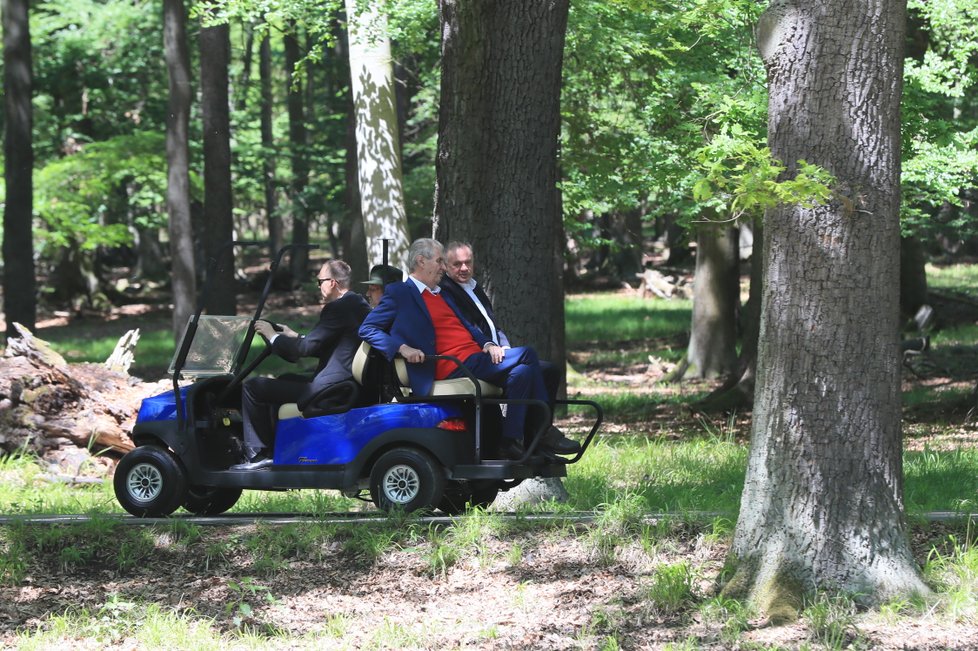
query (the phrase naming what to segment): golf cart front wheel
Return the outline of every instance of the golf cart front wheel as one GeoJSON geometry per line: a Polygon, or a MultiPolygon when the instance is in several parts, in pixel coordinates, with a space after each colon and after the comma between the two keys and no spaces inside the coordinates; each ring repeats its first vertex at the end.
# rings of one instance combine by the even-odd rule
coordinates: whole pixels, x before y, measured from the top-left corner
{"type": "Polygon", "coordinates": [[[423,451],[411,448],[396,448],[383,454],[372,467],[370,475],[370,489],[372,500],[377,507],[386,511],[400,509],[409,512],[421,509],[432,509],[440,502],[444,491],[445,479],[441,468],[430,455],[423,451]]]}
{"type": "Polygon", "coordinates": [[[113,483],[117,500],[126,511],[137,517],[165,517],[173,513],[183,502],[187,492],[187,482],[185,473],[179,462],[168,450],[155,446],[142,446],[131,451],[125,455],[116,467],[113,483]]]}

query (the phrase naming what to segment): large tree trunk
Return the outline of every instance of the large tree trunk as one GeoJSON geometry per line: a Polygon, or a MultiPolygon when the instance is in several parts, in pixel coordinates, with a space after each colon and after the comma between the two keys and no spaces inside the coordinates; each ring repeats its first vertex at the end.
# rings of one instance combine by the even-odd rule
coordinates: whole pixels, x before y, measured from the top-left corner
{"type": "MultiPolygon", "coordinates": [[[[504,3],[439,0],[442,32],[442,76],[434,234],[445,242],[454,239],[470,241],[479,260],[482,284],[494,301],[498,318],[515,345],[531,345],[563,373],[566,368],[564,314],[563,261],[564,238],[557,161],[562,56],[569,0],[521,0],[504,3]]],[[[525,481],[518,500],[531,504],[543,495],[566,496],[559,479],[525,481]]]]}
{"type": "Polygon", "coordinates": [[[273,257],[283,245],[282,217],[278,215],[275,172],[276,148],[274,139],[272,107],[274,98],[272,84],[271,54],[270,37],[265,33],[260,44],[259,61],[259,68],[261,92],[260,123],[263,158],[263,178],[264,200],[269,232],[270,253],[273,257]]]}
{"type": "Polygon", "coordinates": [[[769,78],[769,141],[773,154],[787,164],[790,174],[800,158],[827,168],[838,179],[830,204],[811,208],[787,205],[767,210],[764,227],[764,288],[751,448],[740,514],[729,559],[733,574],[725,591],[749,596],[774,619],[796,616],[804,592],[822,588],[846,591],[872,602],[925,589],[909,547],[903,505],[900,416],[899,301],[899,244],[900,106],[905,9],[903,0],[870,0],[866,2],[778,0],[771,4],[759,23],[758,40],[769,78]]]}
{"type": "Polygon", "coordinates": [[[557,162],[561,69],[568,8],[567,0],[526,0],[498,3],[440,0],[443,51],[436,205],[437,235],[441,240],[460,239],[472,242],[486,291],[493,297],[499,319],[513,342],[535,346],[542,357],[565,368],[562,256],[564,246],[557,162]]]}
{"type": "Polygon", "coordinates": [[[685,374],[701,378],[716,378],[734,374],[737,367],[737,311],[739,304],[739,266],[738,229],[729,227],[701,228],[697,234],[696,265],[694,280],[694,298],[691,323],[691,338],[687,353],[685,374]]]}
{"type": "Polygon", "coordinates": [[[3,222],[3,306],[6,323],[6,336],[11,338],[19,336],[13,325],[18,323],[33,330],[36,316],[35,278],[32,220],[33,198],[32,91],[32,58],[29,25],[29,0],[3,0],[2,11],[4,58],[4,172],[6,188],[3,222]]]}
{"type": "Polygon", "coordinates": [[[410,243],[403,194],[400,142],[391,56],[386,17],[377,4],[359,7],[357,0],[345,0],[349,29],[349,53],[351,65],[351,90],[355,109],[359,197],[368,260],[381,263],[384,239],[390,239],[391,265],[404,266],[407,249],[410,243]]]}
{"type": "Polygon", "coordinates": [[[167,193],[167,208],[169,219],[170,252],[172,261],[173,323],[174,339],[178,343],[190,317],[195,311],[196,284],[193,233],[190,205],[188,126],[192,91],[186,29],[186,14],[182,0],[164,0],[164,50],[169,79],[169,90],[166,144],[168,172],[167,193]]]}
{"type": "Polygon", "coordinates": [[[206,307],[209,314],[235,314],[237,309],[234,270],[234,250],[226,245],[233,237],[229,96],[229,81],[230,45],[228,24],[201,28],[199,37],[201,68],[201,97],[203,125],[204,177],[204,236],[205,256],[208,262],[207,273],[214,276],[208,279],[209,287],[206,307]],[[217,266],[210,264],[216,259],[217,266]]]}
{"type": "MultiPolygon", "coordinates": [[[[308,162],[306,149],[307,137],[303,101],[302,84],[296,76],[296,69],[300,56],[296,23],[292,21],[284,38],[285,63],[287,72],[287,107],[289,128],[290,157],[292,176],[290,187],[290,204],[292,216],[292,243],[301,246],[309,243],[308,213],[305,194],[308,183],[308,162]]],[[[299,248],[292,251],[291,263],[290,267],[294,285],[308,280],[308,249],[299,248]]]]}

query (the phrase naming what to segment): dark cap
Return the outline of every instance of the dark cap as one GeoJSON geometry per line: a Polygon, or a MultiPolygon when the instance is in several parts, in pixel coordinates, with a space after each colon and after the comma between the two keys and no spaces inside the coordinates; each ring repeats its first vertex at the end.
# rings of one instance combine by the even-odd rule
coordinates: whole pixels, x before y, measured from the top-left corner
{"type": "Polygon", "coordinates": [[[380,264],[371,268],[368,280],[360,283],[366,285],[376,285],[385,286],[390,283],[403,281],[403,274],[401,270],[390,265],[384,265],[380,264]]]}

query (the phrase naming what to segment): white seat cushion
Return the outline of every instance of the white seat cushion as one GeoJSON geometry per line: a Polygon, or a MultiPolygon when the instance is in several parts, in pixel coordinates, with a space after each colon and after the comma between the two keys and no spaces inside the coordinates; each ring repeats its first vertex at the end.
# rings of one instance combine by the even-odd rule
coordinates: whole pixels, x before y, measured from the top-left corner
{"type": "MultiPolygon", "coordinates": [[[[434,381],[430,395],[435,396],[464,395],[474,395],[475,390],[471,380],[465,377],[434,381]]],[[[407,370],[407,364],[403,358],[397,357],[395,361],[395,368],[405,396],[411,395],[411,391],[409,387],[409,376],[407,370]]],[[[501,396],[503,392],[501,388],[482,380],[478,380],[481,391],[483,397],[492,397],[501,396]]]]}
{"type": "Polygon", "coordinates": [[[285,403],[280,406],[278,410],[278,420],[284,420],[292,418],[301,417],[302,415],[296,403],[285,403]]]}

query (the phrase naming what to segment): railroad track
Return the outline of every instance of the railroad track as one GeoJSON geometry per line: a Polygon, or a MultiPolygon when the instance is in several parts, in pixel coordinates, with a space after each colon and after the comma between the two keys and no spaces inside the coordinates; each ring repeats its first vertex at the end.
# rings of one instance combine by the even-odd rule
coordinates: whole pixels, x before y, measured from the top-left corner
{"type": "MultiPolygon", "coordinates": [[[[146,526],[171,525],[179,521],[200,526],[222,526],[226,527],[247,526],[257,524],[284,525],[304,522],[322,524],[363,524],[383,522],[389,518],[385,513],[333,512],[320,514],[304,513],[235,513],[216,516],[196,516],[189,514],[180,514],[164,518],[139,518],[126,514],[29,514],[0,516],[0,526],[19,524],[73,524],[84,523],[97,519],[114,521],[123,525],[146,526]]],[[[550,513],[534,513],[530,514],[506,512],[495,514],[506,520],[539,522],[556,521],[587,523],[595,521],[600,515],[592,512],[550,513]]],[[[735,518],[737,514],[714,512],[689,512],[680,514],[670,513],[648,514],[642,519],[649,524],[672,519],[707,521],[717,517],[735,518]]],[[[978,513],[967,513],[940,511],[910,515],[911,520],[922,519],[931,522],[942,522],[960,520],[978,521],[978,513]]],[[[425,523],[448,524],[460,516],[433,515],[413,518],[411,520],[425,523]]]]}

